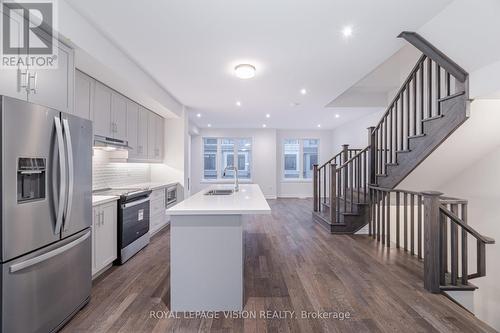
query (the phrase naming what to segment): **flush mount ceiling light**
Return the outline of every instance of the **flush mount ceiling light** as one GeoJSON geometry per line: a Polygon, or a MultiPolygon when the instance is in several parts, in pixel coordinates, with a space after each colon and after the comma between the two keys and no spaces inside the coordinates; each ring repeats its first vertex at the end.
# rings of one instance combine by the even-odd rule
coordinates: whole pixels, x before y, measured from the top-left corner
{"type": "Polygon", "coordinates": [[[353,30],[352,26],[345,26],[342,30],[342,36],[343,34],[344,38],[348,38],[352,36],[353,32],[353,30]]]}
{"type": "Polygon", "coordinates": [[[201,118],[202,114],[201,116],[201,113],[198,113],[196,116],[196,117],[201,118]]]}
{"type": "Polygon", "coordinates": [[[249,79],[254,77],[256,73],[256,69],[253,65],[247,64],[239,64],[234,68],[236,76],[241,79],[249,79]]]}
{"type": "Polygon", "coordinates": [[[304,88],[303,87],[300,91],[300,92],[302,95],[306,95],[307,94],[307,90],[304,88]]]}

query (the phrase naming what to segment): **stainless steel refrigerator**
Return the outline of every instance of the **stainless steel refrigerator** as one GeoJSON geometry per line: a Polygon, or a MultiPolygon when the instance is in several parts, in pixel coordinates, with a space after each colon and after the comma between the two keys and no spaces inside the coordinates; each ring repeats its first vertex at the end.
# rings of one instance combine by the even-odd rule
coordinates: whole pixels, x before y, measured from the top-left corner
{"type": "Polygon", "coordinates": [[[92,125],[89,121],[45,107],[12,98],[0,96],[1,132],[1,239],[1,333],[53,332],[57,330],[89,301],[91,287],[91,231],[92,207],[91,202],[92,188],[92,125]]]}

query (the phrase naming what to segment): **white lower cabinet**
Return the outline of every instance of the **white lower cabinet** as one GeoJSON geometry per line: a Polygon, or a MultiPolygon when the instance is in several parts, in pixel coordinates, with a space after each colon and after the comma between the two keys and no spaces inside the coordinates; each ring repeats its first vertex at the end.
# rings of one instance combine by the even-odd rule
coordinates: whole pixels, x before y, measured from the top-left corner
{"type": "Polygon", "coordinates": [[[107,203],[93,207],[92,240],[92,275],[95,276],[114,261],[117,257],[117,201],[107,203]]]}
{"type": "Polygon", "coordinates": [[[165,205],[165,188],[160,188],[152,191],[150,198],[150,235],[152,235],[159,231],[161,228],[167,224],[167,219],[165,205]]]}

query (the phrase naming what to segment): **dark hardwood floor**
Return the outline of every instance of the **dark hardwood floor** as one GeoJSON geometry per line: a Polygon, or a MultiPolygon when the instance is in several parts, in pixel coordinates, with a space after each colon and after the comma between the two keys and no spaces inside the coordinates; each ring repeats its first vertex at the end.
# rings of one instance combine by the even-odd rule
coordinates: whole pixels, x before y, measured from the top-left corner
{"type": "Polygon", "coordinates": [[[257,319],[227,319],[222,315],[218,318],[179,318],[159,319],[151,316],[150,311],[168,311],[169,293],[169,229],[162,231],[153,238],[151,244],[123,266],[114,267],[94,282],[91,301],[63,328],[63,332],[238,332],[482,332],[496,332],[468,312],[442,295],[430,294],[424,290],[422,279],[422,263],[401,251],[385,248],[366,236],[330,235],[311,220],[311,200],[291,199],[269,200],[273,215],[263,216],[250,216],[245,218],[245,311],[256,311],[257,319]],[[302,310],[309,314],[324,313],[349,312],[350,320],[302,318],[302,310]],[[260,311],[282,311],[266,315],[282,314],[286,311],[294,311],[297,318],[269,319],[259,318],[260,311]]]}

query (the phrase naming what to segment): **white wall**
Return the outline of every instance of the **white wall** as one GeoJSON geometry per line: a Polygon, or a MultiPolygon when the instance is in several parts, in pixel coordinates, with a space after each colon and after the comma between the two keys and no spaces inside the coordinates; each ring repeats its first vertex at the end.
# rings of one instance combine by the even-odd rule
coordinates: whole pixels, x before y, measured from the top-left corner
{"type": "Polygon", "coordinates": [[[357,149],[365,148],[368,144],[368,132],[367,128],[371,126],[376,126],[385,111],[381,109],[381,110],[372,113],[344,124],[333,130],[332,141],[332,149],[335,154],[342,150],[342,144],[349,144],[350,148],[357,149]]]}
{"type": "MultiPolygon", "coordinates": [[[[195,193],[214,183],[202,181],[203,171],[203,137],[252,137],[252,182],[258,184],[267,198],[275,198],[277,194],[276,183],[276,130],[272,129],[200,129],[200,135],[192,137],[191,156],[191,171],[192,187],[191,193],[195,193]]],[[[231,183],[232,179],[225,181],[231,183]]],[[[245,181],[241,180],[242,184],[245,181]]]]}
{"type": "MultiPolygon", "coordinates": [[[[163,163],[151,164],[151,181],[156,182],[179,182],[183,187],[187,182],[189,163],[188,155],[190,140],[188,133],[188,119],[185,111],[183,111],[181,117],[165,119],[164,124],[165,133],[164,138],[164,158],[163,163]]],[[[188,191],[184,191],[184,195],[188,195],[188,191]]]]}
{"type": "Polygon", "coordinates": [[[283,174],[283,143],[285,139],[320,139],[319,156],[319,164],[326,162],[333,154],[331,138],[333,132],[329,130],[277,130],[276,151],[277,168],[278,193],[278,197],[312,197],[313,187],[311,180],[285,180],[283,174]]]}

